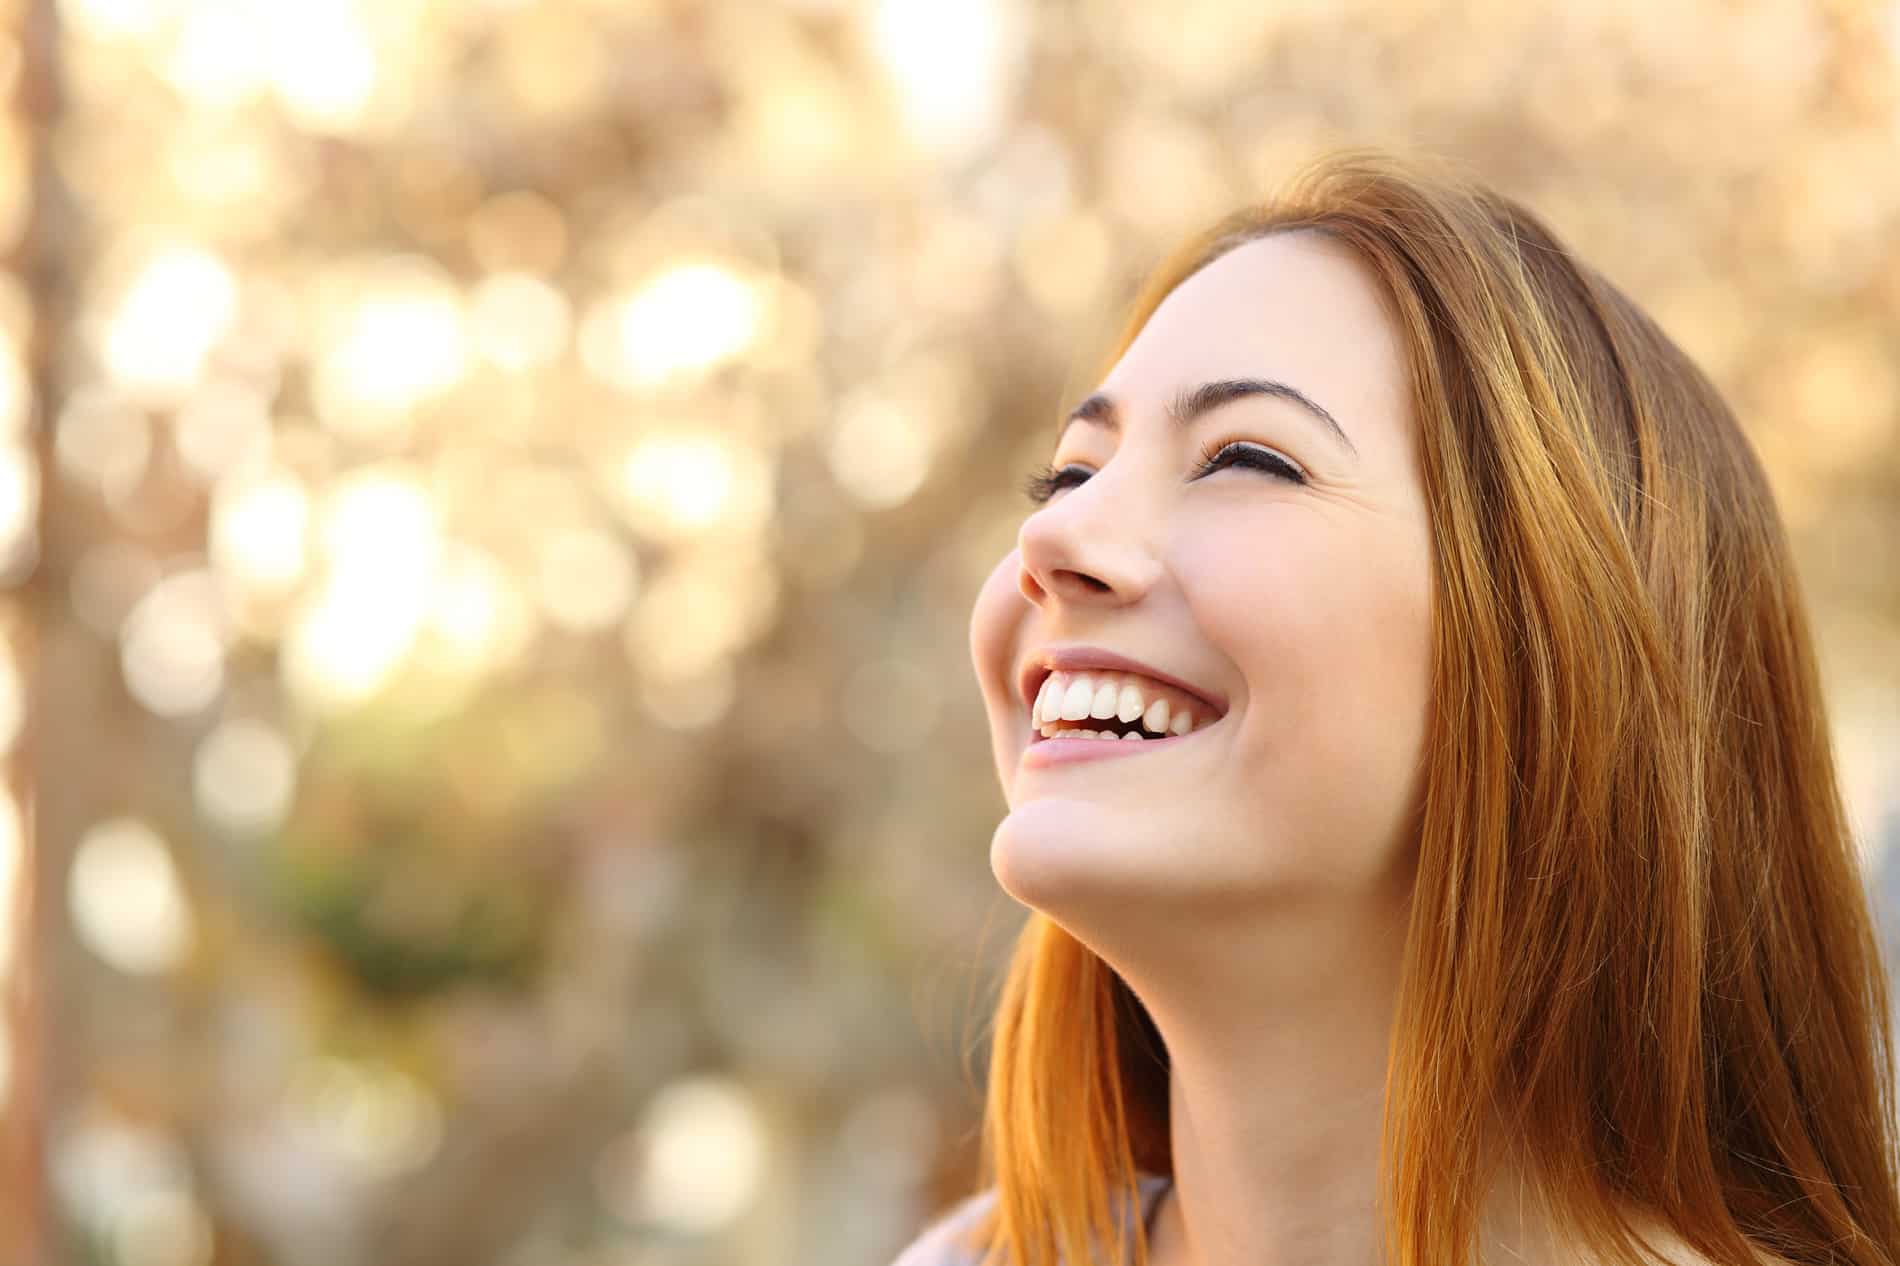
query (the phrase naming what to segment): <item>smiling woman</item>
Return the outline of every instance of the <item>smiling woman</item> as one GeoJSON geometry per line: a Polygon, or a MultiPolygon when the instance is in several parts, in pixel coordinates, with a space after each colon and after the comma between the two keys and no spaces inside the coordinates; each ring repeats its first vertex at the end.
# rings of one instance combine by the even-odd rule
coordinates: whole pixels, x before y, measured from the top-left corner
{"type": "Polygon", "coordinates": [[[1522,207],[1459,174],[1377,153],[1346,152],[1313,164],[1266,205],[1239,213],[1184,246],[1150,281],[1093,393],[1063,421],[1050,465],[1030,478],[1033,511],[976,599],[970,640],[1008,810],[990,844],[997,881],[1030,910],[993,1024],[981,1189],[906,1250],[904,1266],[1274,1262],[1517,1263],[1788,1262],[1893,1266],[1900,1256],[1886,987],[1836,781],[1806,616],[1779,518],[1758,460],[1719,393],[1648,318],[1522,207]]]}

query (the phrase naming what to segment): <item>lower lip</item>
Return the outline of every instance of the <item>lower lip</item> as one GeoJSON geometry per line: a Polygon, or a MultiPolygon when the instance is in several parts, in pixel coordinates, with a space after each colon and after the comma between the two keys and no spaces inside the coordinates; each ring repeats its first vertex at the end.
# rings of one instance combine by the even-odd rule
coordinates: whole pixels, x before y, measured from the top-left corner
{"type": "Polygon", "coordinates": [[[1032,740],[1020,757],[1021,767],[1035,768],[1137,755],[1175,746],[1192,740],[1219,723],[1215,722],[1199,727],[1187,734],[1132,741],[1124,739],[1111,740],[1057,737],[1032,740]]]}

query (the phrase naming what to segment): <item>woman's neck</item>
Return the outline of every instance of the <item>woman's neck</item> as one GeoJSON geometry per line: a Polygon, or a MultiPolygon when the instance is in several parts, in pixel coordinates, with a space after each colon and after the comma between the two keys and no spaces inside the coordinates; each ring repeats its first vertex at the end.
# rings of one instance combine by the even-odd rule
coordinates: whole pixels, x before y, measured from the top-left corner
{"type": "Polygon", "coordinates": [[[1146,976],[1123,973],[1149,1010],[1169,1055],[1169,1120],[1173,1181],[1157,1207],[1153,1242],[1159,1266],[1215,1266],[1244,1261],[1253,1266],[1366,1266],[1383,1252],[1377,1202],[1387,1056],[1397,997],[1397,934],[1331,920],[1307,926],[1296,943],[1259,945],[1222,955],[1220,961],[1279,965],[1279,969],[1146,976]]]}

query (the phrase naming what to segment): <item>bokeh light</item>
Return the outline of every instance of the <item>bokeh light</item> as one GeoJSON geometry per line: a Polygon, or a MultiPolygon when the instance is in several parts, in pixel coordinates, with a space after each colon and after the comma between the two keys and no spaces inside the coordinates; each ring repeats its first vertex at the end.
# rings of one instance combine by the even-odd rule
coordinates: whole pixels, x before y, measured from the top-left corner
{"type": "Polygon", "coordinates": [[[0,435],[16,435],[26,430],[31,400],[31,387],[26,367],[22,364],[18,348],[11,339],[0,340],[0,435]]]}
{"type": "Polygon", "coordinates": [[[149,589],[127,615],[122,633],[122,668],[129,693],[154,714],[166,717],[186,716],[201,711],[216,698],[224,683],[223,653],[232,633],[223,592],[215,573],[202,569],[189,569],[168,577],[149,589]]]}
{"type": "Polygon", "coordinates": [[[589,313],[583,351],[589,367],[606,379],[640,392],[656,388],[677,379],[698,377],[744,353],[760,338],[769,319],[768,300],[760,287],[721,262],[699,260],[676,262],[649,278],[623,299],[608,301],[589,313]]]}
{"type": "Polygon", "coordinates": [[[1018,8],[998,0],[975,0],[950,6],[923,0],[877,0],[870,29],[872,47],[888,69],[888,81],[905,124],[918,143],[932,151],[960,155],[990,137],[1001,123],[1020,53],[1021,32],[1016,21],[1018,8]]]}
{"type": "Polygon", "coordinates": [[[153,445],[150,423],[144,412],[117,392],[97,386],[77,392],[69,397],[59,417],[55,453],[63,472],[72,480],[113,502],[121,499],[144,478],[153,445]]]}
{"type": "Polygon", "coordinates": [[[142,976],[170,970],[179,964],[190,945],[191,922],[183,891],[166,844],[149,825],[135,819],[118,817],[93,826],[78,843],[68,883],[68,907],[82,942],[103,961],[122,972],[142,976]]]}
{"type": "Polygon", "coordinates": [[[528,646],[535,632],[536,611],[500,562],[480,550],[456,542],[447,547],[431,584],[425,629],[434,636],[430,666],[460,674],[474,674],[515,661],[528,646]]]}
{"type": "Polygon", "coordinates": [[[294,1073],[287,1089],[286,1108],[294,1130],[355,1169],[379,1180],[397,1176],[426,1162],[441,1142],[441,1110],[428,1090],[401,1069],[328,1056],[309,1060],[294,1073]]]}
{"type": "Polygon", "coordinates": [[[326,349],[315,369],[314,390],[321,420],[340,432],[352,435],[373,434],[406,424],[415,405],[452,387],[463,375],[469,355],[461,297],[453,282],[429,261],[400,256],[368,267],[362,280],[338,301],[324,338],[326,349]]]}
{"type": "Polygon", "coordinates": [[[870,388],[854,394],[841,407],[837,424],[825,451],[834,478],[855,501],[869,509],[890,509],[901,505],[917,492],[929,474],[934,442],[926,420],[870,388]]]}
{"type": "Polygon", "coordinates": [[[99,1102],[90,1102],[60,1124],[55,1138],[52,1171],[54,1189],[76,1226],[86,1229],[111,1255],[110,1260],[128,1266],[204,1266],[212,1260],[215,1232],[197,1196],[189,1158],[176,1140],[99,1102]]]}
{"type": "Polygon", "coordinates": [[[238,718],[221,723],[199,743],[193,762],[194,799],[207,819],[228,830],[251,834],[266,833],[281,824],[288,813],[296,779],[296,754],[283,734],[263,720],[238,718]]]}
{"type": "Polygon", "coordinates": [[[316,539],[327,570],[315,589],[300,603],[286,640],[283,663],[286,685],[297,700],[321,712],[366,701],[390,678],[422,628],[442,549],[440,525],[430,496],[412,474],[398,467],[366,467],[331,488],[319,510],[316,539]]]}
{"type": "Polygon", "coordinates": [[[288,592],[302,579],[307,565],[310,511],[309,498],[300,481],[288,471],[274,471],[243,479],[229,479],[220,484],[213,505],[210,539],[211,556],[221,571],[244,589],[268,596],[288,592]]]}
{"type": "Polygon", "coordinates": [[[0,573],[13,573],[16,569],[15,559],[31,555],[36,535],[40,495],[38,466],[32,453],[22,445],[0,442],[0,573]]]}
{"type": "Polygon", "coordinates": [[[272,423],[267,396],[255,387],[235,379],[206,383],[190,397],[174,418],[172,438],[181,459],[200,479],[213,484],[231,473],[256,468],[269,459],[272,445],[272,423]]]}
{"type": "Polygon", "coordinates": [[[526,273],[500,273],[485,279],[473,293],[470,316],[473,341],[483,357],[502,371],[521,372],[546,366],[561,356],[567,341],[570,322],[569,305],[561,292],[542,279],[526,273]]]}
{"type": "Polygon", "coordinates": [[[543,546],[536,575],[536,595],[549,620],[572,631],[585,633],[616,626],[636,591],[639,576],[636,558],[613,536],[600,530],[578,529],[551,534],[543,546]]]}
{"type": "Polygon", "coordinates": [[[764,1127],[743,1088],[725,1079],[703,1075],[669,1085],[656,1094],[637,1130],[605,1151],[596,1169],[596,1186],[610,1211],[630,1222],[656,1222],[680,1232],[702,1234],[719,1229],[741,1214],[756,1195],[766,1161],[764,1127]]]}
{"type": "Polygon", "coordinates": [[[661,542],[677,542],[716,532],[744,534],[759,530],[775,506],[768,459],[753,447],[707,431],[681,430],[650,435],[637,442],[627,455],[620,472],[625,511],[634,529],[661,542]]]}
{"type": "Polygon", "coordinates": [[[204,247],[186,242],[155,248],[141,264],[107,319],[102,351],[108,373],[126,388],[168,398],[195,383],[209,354],[237,313],[237,281],[226,263],[204,247]]]}

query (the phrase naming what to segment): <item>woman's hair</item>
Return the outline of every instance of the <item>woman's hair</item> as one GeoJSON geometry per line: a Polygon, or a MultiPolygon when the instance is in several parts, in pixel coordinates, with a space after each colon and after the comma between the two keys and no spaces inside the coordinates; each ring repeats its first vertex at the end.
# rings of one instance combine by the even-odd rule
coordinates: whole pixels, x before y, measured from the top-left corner
{"type": "MultiPolygon", "coordinates": [[[[1648,317],[1525,209],[1442,162],[1348,149],[1309,164],[1266,204],[1243,210],[1186,243],[1148,280],[1108,361],[1118,358],[1170,290],[1228,250],[1275,232],[1312,231],[1353,246],[1382,282],[1407,347],[1435,569],[1434,660],[1416,880],[1387,1069],[1380,1179],[1389,1261],[1400,1266],[1472,1261],[1480,1212],[1507,1154],[1561,1228],[1608,1263],[1643,1263],[1635,1217],[1655,1219],[1713,1260],[1897,1266],[1900,1250],[1887,983],[1836,775],[1809,627],[1783,527],[1757,457],[1715,387],[1648,317]]],[[[997,1199],[969,1236],[991,1266],[1147,1262],[1146,1233],[1123,1244],[1118,1202],[1136,1200],[1136,1169],[1170,1174],[1167,1051],[1144,1007],[1109,965],[1042,913],[1032,913],[1019,938],[993,1018],[980,1170],[997,1199]]]]}

